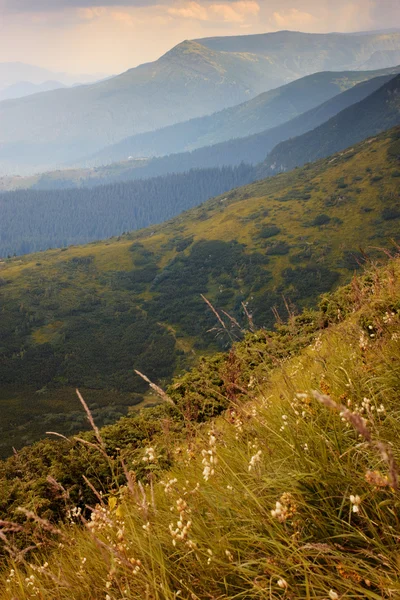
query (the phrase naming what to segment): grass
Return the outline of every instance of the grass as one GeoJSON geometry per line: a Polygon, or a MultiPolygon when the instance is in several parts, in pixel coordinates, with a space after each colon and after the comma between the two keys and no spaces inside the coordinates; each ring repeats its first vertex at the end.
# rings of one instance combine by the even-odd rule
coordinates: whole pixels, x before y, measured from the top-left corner
{"type": "MultiPolygon", "coordinates": [[[[400,597],[400,556],[398,546],[400,503],[398,475],[400,428],[399,396],[400,384],[400,261],[397,257],[382,269],[370,268],[366,275],[322,302],[326,317],[332,321],[300,354],[280,360],[268,348],[239,396],[231,393],[224,414],[203,424],[187,422],[186,433],[178,439],[165,422],[163,434],[145,441],[133,454],[125,456],[125,484],[112,486],[97,498],[97,505],[72,507],[68,524],[60,526],[59,532],[45,532],[51,525],[28,513],[30,536],[43,544],[26,555],[13,547],[12,525],[2,522],[11,558],[4,567],[0,598],[53,600],[190,599],[356,599],[374,600],[400,597]]],[[[109,457],[111,471],[120,465],[120,456],[109,457]]],[[[293,327],[288,321],[288,341],[296,336],[293,327]]],[[[251,341],[248,341],[248,361],[252,362],[251,341]]],[[[258,354],[256,339],[260,332],[252,340],[258,354]]]]}

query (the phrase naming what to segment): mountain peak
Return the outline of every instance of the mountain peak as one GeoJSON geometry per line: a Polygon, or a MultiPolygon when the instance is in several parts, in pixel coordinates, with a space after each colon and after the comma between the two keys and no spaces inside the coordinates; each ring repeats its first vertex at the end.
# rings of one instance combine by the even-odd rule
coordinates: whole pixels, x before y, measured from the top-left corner
{"type": "Polygon", "coordinates": [[[175,46],[161,57],[160,60],[173,58],[178,57],[184,57],[186,60],[190,54],[199,55],[214,55],[216,52],[208,48],[200,43],[196,41],[190,40],[184,40],[184,41],[175,46]]]}

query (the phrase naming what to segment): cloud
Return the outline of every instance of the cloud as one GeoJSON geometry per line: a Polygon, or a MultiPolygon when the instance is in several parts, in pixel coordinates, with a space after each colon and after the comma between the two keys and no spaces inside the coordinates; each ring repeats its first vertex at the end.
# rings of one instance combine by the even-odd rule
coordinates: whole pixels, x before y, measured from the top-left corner
{"type": "Polygon", "coordinates": [[[254,0],[239,0],[239,1],[219,3],[201,4],[195,1],[191,1],[179,6],[173,6],[167,9],[168,13],[175,17],[203,21],[222,21],[228,23],[243,23],[249,17],[254,17],[258,15],[260,11],[260,5],[254,0]]]}
{"type": "Polygon", "coordinates": [[[180,17],[186,19],[193,19],[203,21],[209,20],[208,10],[197,2],[192,1],[183,6],[177,7],[172,7],[168,8],[168,14],[176,17],[180,17]]]}
{"type": "Polygon", "coordinates": [[[78,14],[81,19],[90,21],[101,16],[105,13],[105,8],[98,7],[95,7],[91,8],[80,8],[78,12],[78,14]]]}
{"type": "Polygon", "coordinates": [[[293,8],[282,12],[275,11],[273,14],[273,20],[279,29],[300,29],[309,27],[314,25],[318,20],[315,16],[308,12],[303,12],[297,9],[293,8]]]}
{"type": "Polygon", "coordinates": [[[154,6],[163,3],[163,0],[0,0],[0,12],[19,13],[27,12],[31,13],[40,12],[49,12],[64,11],[70,9],[92,9],[104,7],[110,8],[123,7],[144,8],[154,6]]]}
{"type": "Polygon", "coordinates": [[[258,15],[260,11],[260,5],[255,1],[250,0],[244,1],[234,2],[230,4],[227,3],[223,4],[214,4],[210,6],[210,11],[221,18],[226,22],[237,23],[241,23],[249,17],[253,17],[258,15]]]}

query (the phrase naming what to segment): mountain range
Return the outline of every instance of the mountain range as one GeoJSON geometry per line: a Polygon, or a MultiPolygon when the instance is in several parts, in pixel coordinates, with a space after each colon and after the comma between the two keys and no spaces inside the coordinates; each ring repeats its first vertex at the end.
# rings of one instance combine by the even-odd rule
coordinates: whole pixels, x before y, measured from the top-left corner
{"type": "MultiPolygon", "coordinates": [[[[153,63],[145,64],[102,82],[73,89],[59,90],[0,103],[0,173],[43,170],[97,151],[128,136],[150,131],[191,118],[208,114],[254,97],[258,94],[303,76],[325,70],[360,70],[375,52],[394,52],[400,49],[400,33],[355,35],[329,34],[320,35],[291,32],[278,33],[183,42],[153,63]]],[[[391,66],[392,58],[388,58],[387,66],[391,66]]]]}
{"type": "Polygon", "coordinates": [[[265,163],[266,173],[291,169],[330,155],[345,149],[368,136],[375,135],[400,123],[400,75],[397,75],[383,86],[363,100],[347,108],[315,129],[298,137],[286,141],[276,146],[267,158],[265,163]]]}
{"type": "Polygon", "coordinates": [[[395,74],[400,71],[400,66],[377,71],[341,72],[321,72],[298,79],[288,84],[261,94],[250,100],[230,108],[215,113],[211,115],[194,119],[152,132],[126,138],[117,144],[107,147],[89,159],[84,161],[87,166],[96,166],[131,158],[160,156],[184,152],[238,138],[243,138],[278,126],[318,106],[361,82],[380,76],[395,74]]]}
{"type": "MultiPolygon", "coordinates": [[[[219,122],[229,124],[230,133],[234,136],[236,122],[238,131],[244,131],[254,123],[260,128],[262,123],[272,123],[277,121],[282,113],[295,113],[315,103],[314,95],[320,99],[326,97],[330,99],[290,120],[259,133],[186,152],[150,159],[131,157],[127,160],[101,167],[80,169],[65,169],[28,177],[0,177],[0,190],[31,188],[48,190],[72,187],[92,187],[98,185],[183,172],[195,169],[240,165],[240,163],[255,164],[263,162],[270,151],[281,141],[298,136],[317,127],[350,106],[366,98],[393,78],[400,68],[364,73],[321,73],[306,77],[266,94],[262,94],[254,100],[208,117],[190,121],[157,132],[136,137],[156,140],[166,150],[182,144],[183,138],[193,137],[199,134],[198,123],[207,123],[211,123],[217,133],[219,122]],[[364,81],[365,76],[373,78],[364,81]],[[339,88],[346,90],[338,93],[339,88]],[[229,118],[223,119],[228,112],[229,118]]],[[[127,140],[130,149],[132,149],[131,140],[127,140]]]]}

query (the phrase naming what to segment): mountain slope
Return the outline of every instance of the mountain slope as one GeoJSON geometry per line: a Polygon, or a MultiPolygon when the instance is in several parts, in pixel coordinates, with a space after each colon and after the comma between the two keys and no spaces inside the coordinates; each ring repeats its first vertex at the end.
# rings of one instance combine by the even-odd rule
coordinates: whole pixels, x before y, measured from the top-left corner
{"type": "MultiPolygon", "coordinates": [[[[376,52],[386,52],[391,53],[399,50],[398,44],[400,32],[395,30],[391,33],[383,32],[372,32],[361,35],[353,34],[338,34],[334,33],[324,34],[313,34],[289,31],[280,31],[266,34],[204,38],[198,41],[203,45],[213,50],[228,52],[238,52],[253,53],[266,56],[276,61],[283,61],[285,70],[291,70],[296,73],[309,69],[311,64],[315,71],[332,70],[351,70],[359,68],[376,52]]],[[[395,62],[381,66],[394,66],[395,62]]]]}
{"type": "Polygon", "coordinates": [[[31,600],[33,594],[42,600],[119,598],[223,598],[315,600],[345,598],[368,600],[396,597],[399,588],[398,547],[400,424],[398,411],[400,356],[399,334],[400,260],[396,257],[380,268],[369,267],[364,276],[354,278],[351,285],[323,298],[318,311],[309,311],[278,326],[275,332],[258,331],[250,333],[227,354],[214,355],[167,388],[170,401],[120,420],[117,424],[76,437],[46,439],[0,463],[1,551],[0,599],[31,600]],[[15,560],[14,555],[24,556],[29,550],[29,561],[15,560]]]}
{"type": "Polygon", "coordinates": [[[63,247],[73,244],[81,244],[157,224],[197,205],[212,197],[253,181],[257,178],[257,170],[248,164],[232,168],[197,169],[184,173],[143,180],[100,185],[93,188],[67,189],[62,186],[63,180],[58,180],[61,189],[24,190],[0,194],[0,257],[24,254],[56,247],[63,247]]]}
{"type": "MultiPolygon", "coordinates": [[[[266,155],[280,142],[313,129],[344,109],[363,99],[381,87],[384,83],[390,81],[400,68],[389,69],[390,74],[382,75],[353,86],[322,104],[281,125],[251,136],[235,139],[195,150],[191,152],[180,153],[158,158],[148,159],[140,158],[127,160],[100,167],[81,169],[67,169],[40,174],[28,177],[0,177],[0,191],[8,191],[22,189],[52,190],[79,187],[91,187],[116,182],[129,181],[188,171],[192,169],[207,169],[225,165],[256,164],[265,160],[266,155]]],[[[151,139],[152,134],[160,141],[157,135],[170,130],[174,138],[180,146],[178,133],[181,124],[150,134],[144,134],[143,138],[151,139]]],[[[126,146],[124,141],[112,148],[118,149],[116,156],[132,150],[132,146],[126,146]]],[[[335,80],[343,87],[353,82],[359,75],[353,74],[354,80],[337,78],[335,73],[335,80]]],[[[188,126],[197,120],[182,123],[182,132],[186,135],[188,126]]],[[[169,133],[164,141],[167,147],[171,141],[169,133]]],[[[210,117],[202,118],[197,121],[212,120],[217,114],[210,117]]],[[[236,111],[236,107],[223,112],[236,111]]],[[[131,140],[137,140],[142,136],[136,136],[131,140]]],[[[316,79],[322,74],[317,74],[316,79]]]]}
{"type": "Polygon", "coordinates": [[[400,34],[372,34],[368,36],[319,35],[283,32],[261,36],[246,36],[246,45],[255,49],[243,52],[244,38],[221,40],[229,49],[225,51],[211,48],[216,42],[183,42],[155,62],[143,65],[103,82],[70,90],[59,90],[38,96],[0,103],[0,168],[2,172],[42,169],[46,166],[56,165],[96,151],[131,135],[151,130],[216,111],[243,101],[262,92],[305,75],[328,69],[338,70],[356,69],[376,51],[400,48],[400,34]]]}
{"type": "Polygon", "coordinates": [[[72,400],[74,386],[80,386],[88,401],[95,404],[95,414],[100,424],[114,419],[140,400],[146,387],[132,369],[138,369],[154,380],[169,379],[198,355],[214,348],[227,347],[237,333],[229,328],[215,331],[215,317],[199,296],[204,293],[219,309],[224,309],[241,322],[243,318],[242,301],[252,314],[256,326],[271,326],[274,321],[273,307],[284,315],[286,301],[300,307],[312,305],[318,295],[349,279],[364,259],[358,248],[384,247],[399,235],[399,143],[400,129],[361,144],[348,155],[342,155],[244,187],[212,200],[164,224],[104,242],[29,255],[0,262],[0,425],[2,453],[41,437],[45,431],[56,429],[62,433],[70,433],[82,428],[82,420],[72,400]]]}
{"type": "Polygon", "coordinates": [[[66,87],[61,82],[49,80],[39,84],[35,84],[30,82],[19,82],[4,88],[0,90],[0,101],[11,99],[21,98],[27,96],[37,93],[50,91],[66,87]]]}
{"type": "Polygon", "coordinates": [[[58,164],[104,146],[132,134],[155,129],[182,120],[212,112],[237,103],[264,90],[278,83],[268,75],[268,60],[263,57],[215,52],[193,42],[184,42],[153,63],[142,65],[118,76],[99,83],[72,89],[50,92],[44,95],[0,103],[0,166],[22,170],[24,165],[38,168],[44,164],[58,164]],[[36,142],[38,136],[41,143],[36,142]]]}
{"type": "Polygon", "coordinates": [[[125,160],[129,157],[147,157],[167,155],[193,150],[236,138],[243,138],[253,134],[266,131],[316,107],[361,82],[381,76],[399,73],[400,67],[377,71],[343,72],[324,72],[311,75],[259,95],[255,98],[237,106],[232,107],[208,116],[198,118],[155,131],[127,138],[116,144],[106,148],[84,161],[86,165],[99,165],[120,160],[125,160]]]}
{"type": "MultiPolygon", "coordinates": [[[[187,152],[147,160],[131,161],[132,169],[126,161],[119,174],[116,162],[114,174],[116,178],[127,179],[149,178],[170,173],[184,172],[194,168],[210,168],[214,166],[237,165],[244,163],[256,164],[264,161],[269,152],[278,144],[283,141],[310,131],[339,113],[346,108],[363,100],[387,83],[393,79],[393,74],[375,78],[357,85],[334,97],[316,108],[312,109],[281,125],[251,136],[239,138],[187,152]]],[[[35,181],[35,187],[42,188],[57,185],[53,174],[45,175],[35,181]]],[[[108,172],[107,167],[97,169],[100,177],[108,172]]],[[[86,183],[83,178],[82,185],[93,185],[96,180],[92,178],[86,183]]],[[[383,121],[381,107],[377,106],[379,117],[383,121]]],[[[358,141],[370,135],[367,128],[367,133],[359,137],[358,141]]],[[[389,126],[396,125],[396,119],[393,123],[389,122],[389,126]]],[[[380,130],[388,128],[383,126],[380,130]]]]}
{"type": "Polygon", "coordinates": [[[335,153],[357,143],[368,136],[372,136],[400,123],[400,75],[398,75],[362,101],[348,108],[317,128],[303,135],[279,144],[269,155],[261,172],[265,174],[280,170],[287,170],[335,153]]]}

